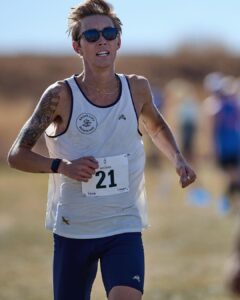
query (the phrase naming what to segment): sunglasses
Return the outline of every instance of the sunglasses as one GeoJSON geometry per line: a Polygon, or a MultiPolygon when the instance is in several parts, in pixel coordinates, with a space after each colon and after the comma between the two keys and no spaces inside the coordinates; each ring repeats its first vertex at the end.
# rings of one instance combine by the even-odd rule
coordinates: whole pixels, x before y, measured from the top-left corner
{"type": "Polygon", "coordinates": [[[116,39],[118,33],[118,29],[114,27],[107,27],[102,30],[92,29],[90,29],[85,31],[80,35],[79,40],[84,36],[84,37],[89,43],[93,43],[98,41],[100,37],[101,33],[105,40],[110,41],[116,39]]]}

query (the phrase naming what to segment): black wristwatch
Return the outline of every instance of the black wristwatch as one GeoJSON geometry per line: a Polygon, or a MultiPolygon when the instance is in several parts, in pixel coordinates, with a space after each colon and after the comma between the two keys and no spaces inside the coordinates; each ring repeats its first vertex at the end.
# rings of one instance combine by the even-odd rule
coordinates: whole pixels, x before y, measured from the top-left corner
{"type": "Polygon", "coordinates": [[[57,158],[58,159],[55,159],[53,160],[51,165],[51,169],[53,173],[58,173],[58,169],[60,164],[62,160],[57,158]]]}

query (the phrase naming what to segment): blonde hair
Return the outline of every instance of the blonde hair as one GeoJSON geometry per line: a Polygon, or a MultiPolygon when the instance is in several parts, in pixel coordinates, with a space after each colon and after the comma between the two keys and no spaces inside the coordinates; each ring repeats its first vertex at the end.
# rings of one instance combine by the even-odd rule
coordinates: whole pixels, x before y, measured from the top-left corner
{"type": "Polygon", "coordinates": [[[68,29],[67,31],[74,41],[78,41],[80,35],[81,29],[81,23],[82,19],[88,16],[97,15],[101,15],[108,16],[112,21],[114,25],[118,30],[121,34],[122,30],[121,28],[122,24],[122,23],[114,11],[112,6],[105,1],[103,0],[88,0],[83,3],[79,5],[76,7],[72,8],[68,17],[68,29]]]}

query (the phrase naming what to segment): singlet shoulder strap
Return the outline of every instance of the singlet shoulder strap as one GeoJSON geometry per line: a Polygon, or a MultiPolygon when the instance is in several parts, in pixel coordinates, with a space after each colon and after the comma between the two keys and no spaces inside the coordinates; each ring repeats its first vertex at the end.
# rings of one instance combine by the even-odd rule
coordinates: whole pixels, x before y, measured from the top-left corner
{"type": "MultiPolygon", "coordinates": [[[[124,90],[126,94],[127,92],[127,96],[131,99],[131,101],[136,117],[138,123],[139,121],[139,120],[137,112],[134,101],[132,92],[129,80],[129,77],[125,74],[117,74],[119,77],[122,83],[123,90],[124,90]]],[[[139,128],[139,124],[138,127],[138,133],[139,133],[141,137],[142,135],[142,134],[139,128]]]]}
{"type": "Polygon", "coordinates": [[[80,93],[79,87],[76,81],[76,75],[72,75],[72,76],[66,79],[65,80],[65,81],[71,89],[71,90],[73,94],[80,93]]]}

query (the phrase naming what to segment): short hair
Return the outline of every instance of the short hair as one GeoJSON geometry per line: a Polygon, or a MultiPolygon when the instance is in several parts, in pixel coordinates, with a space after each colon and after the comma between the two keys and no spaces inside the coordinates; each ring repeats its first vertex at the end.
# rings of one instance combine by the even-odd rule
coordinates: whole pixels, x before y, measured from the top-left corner
{"type": "Polygon", "coordinates": [[[68,29],[67,31],[74,41],[78,41],[79,39],[81,28],[81,23],[82,19],[88,16],[97,15],[102,15],[107,16],[112,20],[114,25],[118,30],[121,34],[122,30],[122,23],[120,19],[119,19],[113,9],[113,6],[107,3],[106,1],[102,0],[86,0],[85,2],[77,6],[72,8],[68,17],[68,29]]]}

